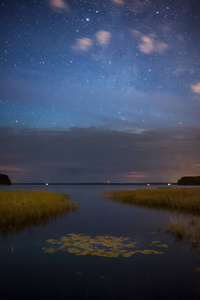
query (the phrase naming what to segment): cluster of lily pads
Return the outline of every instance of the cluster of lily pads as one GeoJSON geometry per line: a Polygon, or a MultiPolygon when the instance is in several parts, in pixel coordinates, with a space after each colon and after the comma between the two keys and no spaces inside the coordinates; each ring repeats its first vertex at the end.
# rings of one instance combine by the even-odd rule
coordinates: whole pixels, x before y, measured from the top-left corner
{"type": "MultiPolygon", "coordinates": [[[[76,234],[72,233],[63,237],[59,240],[51,239],[47,240],[48,243],[55,246],[49,247],[44,247],[43,249],[44,253],[54,253],[61,250],[78,255],[94,256],[109,257],[120,257],[118,256],[126,257],[130,257],[136,253],[149,254],[161,254],[165,253],[154,249],[150,249],[138,250],[138,242],[132,242],[130,238],[126,237],[118,237],[105,235],[101,236],[92,237],[82,234],[76,234]]],[[[158,241],[154,241],[149,245],[152,247],[157,247],[164,248],[169,247],[165,244],[162,244],[158,241]]]]}

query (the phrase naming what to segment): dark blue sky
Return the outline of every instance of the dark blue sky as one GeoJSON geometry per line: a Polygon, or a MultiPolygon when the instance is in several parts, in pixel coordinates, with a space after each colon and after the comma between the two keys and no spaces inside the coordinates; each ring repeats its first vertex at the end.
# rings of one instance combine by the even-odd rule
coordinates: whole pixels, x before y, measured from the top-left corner
{"type": "Polygon", "coordinates": [[[0,172],[9,174],[13,181],[52,181],[56,182],[103,181],[137,182],[156,181],[175,181],[182,175],[196,175],[200,172],[200,1],[172,0],[163,1],[119,0],[90,1],[72,0],[37,0],[33,1],[17,0],[1,1],[0,92],[0,105],[1,145],[0,172]]]}

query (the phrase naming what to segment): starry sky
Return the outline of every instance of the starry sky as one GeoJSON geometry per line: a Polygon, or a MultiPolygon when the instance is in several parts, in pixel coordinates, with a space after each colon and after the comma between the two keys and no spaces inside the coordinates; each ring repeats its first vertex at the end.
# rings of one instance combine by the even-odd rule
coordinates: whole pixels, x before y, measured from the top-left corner
{"type": "Polygon", "coordinates": [[[200,175],[200,0],[90,0],[2,0],[0,6],[0,146],[0,173],[8,174],[13,182],[108,182],[176,182],[181,176],[200,175]]]}

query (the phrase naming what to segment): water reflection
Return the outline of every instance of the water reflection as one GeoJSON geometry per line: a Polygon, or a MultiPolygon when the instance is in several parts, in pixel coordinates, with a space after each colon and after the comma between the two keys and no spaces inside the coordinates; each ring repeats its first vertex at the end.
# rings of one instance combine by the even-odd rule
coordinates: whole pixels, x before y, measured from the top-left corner
{"type": "Polygon", "coordinates": [[[5,225],[1,225],[0,230],[0,236],[5,237],[9,235],[10,233],[14,233],[16,234],[21,232],[32,227],[42,226],[46,226],[50,221],[54,221],[60,218],[61,217],[65,216],[71,212],[62,212],[64,213],[59,213],[55,215],[47,216],[41,216],[40,219],[36,218],[32,218],[27,220],[22,223],[18,224],[5,225]]]}
{"type": "MultiPolygon", "coordinates": [[[[108,188],[104,186],[53,186],[49,185],[42,188],[61,193],[69,193],[71,200],[79,203],[80,208],[77,212],[55,220],[43,226],[33,226],[25,229],[17,235],[10,234],[5,240],[1,240],[0,254],[2,259],[0,277],[1,282],[0,299],[19,300],[65,299],[82,300],[118,300],[143,299],[165,300],[174,299],[178,300],[189,299],[199,299],[199,269],[200,265],[195,253],[186,242],[177,243],[173,236],[157,230],[157,225],[165,229],[169,221],[170,216],[174,217],[178,215],[174,212],[151,210],[145,208],[122,205],[116,202],[100,197],[100,193],[108,188]],[[123,249],[127,255],[135,251],[152,250],[165,253],[156,255],[138,252],[133,255],[126,257],[120,254],[123,249]],[[112,250],[116,256],[98,256],[99,251],[104,249],[104,254],[110,254],[112,250]],[[42,250],[42,247],[51,248],[52,254],[42,250]],[[111,237],[111,242],[107,241],[107,236],[111,237]],[[133,244],[130,248],[124,245],[133,244]],[[96,243],[102,239],[102,244],[96,243]],[[122,236],[122,241],[118,240],[122,236]],[[74,252],[79,250],[79,254],[74,252]],[[68,241],[69,245],[64,244],[68,241]]],[[[33,186],[24,186],[23,189],[33,189],[33,186]]],[[[118,189],[124,189],[128,186],[116,187],[118,189]]]]}

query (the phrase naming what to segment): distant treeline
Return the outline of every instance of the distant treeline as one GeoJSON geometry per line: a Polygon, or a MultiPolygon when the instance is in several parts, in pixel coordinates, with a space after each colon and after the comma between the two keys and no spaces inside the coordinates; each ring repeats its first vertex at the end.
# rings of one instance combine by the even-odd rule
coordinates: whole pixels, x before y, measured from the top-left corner
{"type": "Polygon", "coordinates": [[[178,180],[178,185],[200,185],[200,176],[185,176],[178,180]]]}
{"type": "Polygon", "coordinates": [[[10,179],[8,175],[4,174],[0,174],[0,185],[11,185],[12,184],[10,179]]]}

